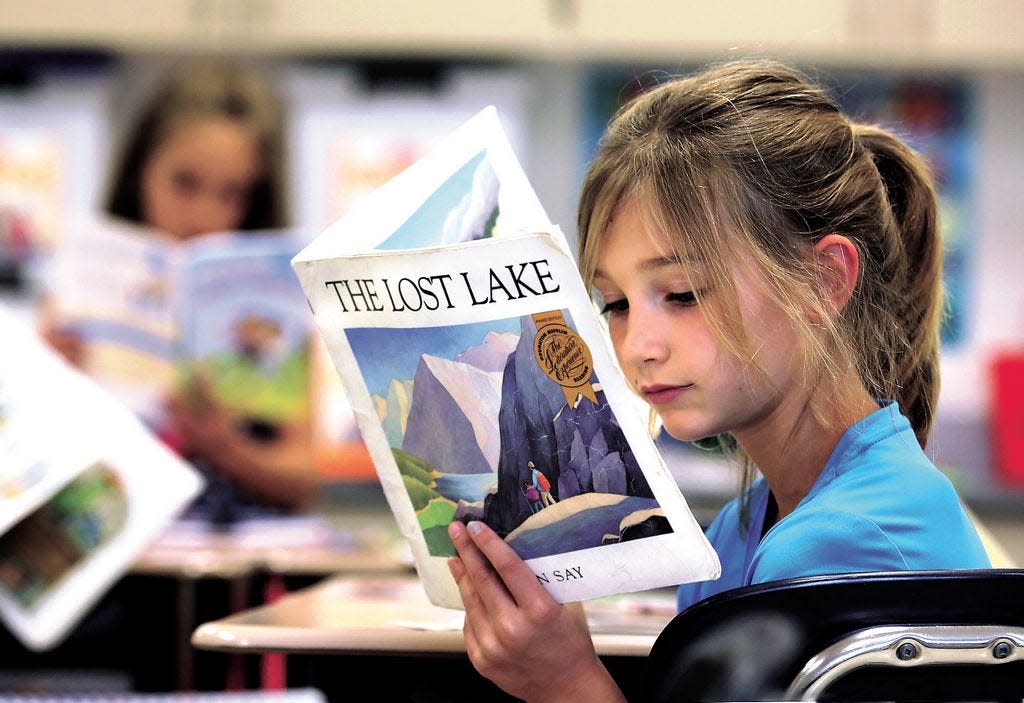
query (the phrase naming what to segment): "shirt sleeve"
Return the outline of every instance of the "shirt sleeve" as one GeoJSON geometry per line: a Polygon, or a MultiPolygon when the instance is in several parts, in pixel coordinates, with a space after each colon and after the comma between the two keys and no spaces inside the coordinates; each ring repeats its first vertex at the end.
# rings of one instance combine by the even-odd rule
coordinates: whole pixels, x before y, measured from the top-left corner
{"type": "Polygon", "coordinates": [[[799,515],[795,514],[777,524],[764,538],[758,548],[751,566],[751,584],[804,576],[879,571],[905,570],[909,568],[906,560],[898,547],[874,522],[860,515],[832,510],[813,510],[799,515]]]}
{"type": "Polygon", "coordinates": [[[738,524],[736,500],[727,504],[718,514],[706,531],[705,535],[719,556],[722,570],[719,580],[694,582],[681,584],[677,590],[677,607],[680,612],[691,605],[708,596],[739,584],[730,578],[730,570],[735,570],[742,555],[733,556],[737,549],[732,546],[726,525],[738,524]]]}

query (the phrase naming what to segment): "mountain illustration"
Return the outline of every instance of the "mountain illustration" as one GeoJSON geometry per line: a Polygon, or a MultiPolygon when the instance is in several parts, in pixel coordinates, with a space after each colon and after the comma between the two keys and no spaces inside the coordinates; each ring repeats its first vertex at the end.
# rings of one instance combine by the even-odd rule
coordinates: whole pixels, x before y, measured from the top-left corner
{"type": "Polygon", "coordinates": [[[537,329],[532,317],[521,317],[521,335],[515,351],[509,355],[502,378],[501,407],[498,418],[500,430],[500,451],[497,491],[484,497],[484,521],[502,536],[506,536],[533,514],[520,486],[531,477],[528,463],[532,461],[551,483],[553,496],[560,501],[582,494],[599,492],[653,499],[653,494],[596,379],[594,385],[598,404],[579,396],[568,406],[562,389],[541,370],[534,357],[532,345],[537,329]]]}
{"type": "Polygon", "coordinates": [[[413,390],[413,383],[411,379],[403,381],[392,379],[384,398],[378,395],[373,395],[373,402],[389,445],[394,448],[401,448],[411,406],[413,390]]]}
{"type": "Polygon", "coordinates": [[[470,364],[425,354],[421,357],[413,382],[412,400],[402,446],[403,451],[419,457],[445,474],[492,474],[497,470],[500,445],[497,410],[501,403],[502,373],[482,370],[470,364]]]}
{"type": "Polygon", "coordinates": [[[455,357],[455,361],[472,365],[484,371],[497,372],[503,372],[508,356],[515,350],[519,337],[513,333],[497,333],[492,331],[488,333],[481,344],[469,348],[461,354],[455,357]]]}
{"type": "Polygon", "coordinates": [[[490,236],[498,215],[498,203],[499,181],[491,163],[482,152],[469,162],[465,168],[472,168],[472,186],[451,210],[445,219],[442,229],[441,244],[448,244],[475,240],[490,236]]]}

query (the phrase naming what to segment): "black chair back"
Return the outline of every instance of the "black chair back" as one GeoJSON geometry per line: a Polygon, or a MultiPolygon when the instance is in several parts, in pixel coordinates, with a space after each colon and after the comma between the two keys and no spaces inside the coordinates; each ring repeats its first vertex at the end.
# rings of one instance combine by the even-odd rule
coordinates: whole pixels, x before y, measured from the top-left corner
{"type": "Polygon", "coordinates": [[[647,663],[643,691],[646,702],[810,699],[824,701],[1024,701],[1024,569],[983,570],[893,572],[811,577],[768,583],[728,591],[703,600],[676,616],[657,639],[647,663]]]}

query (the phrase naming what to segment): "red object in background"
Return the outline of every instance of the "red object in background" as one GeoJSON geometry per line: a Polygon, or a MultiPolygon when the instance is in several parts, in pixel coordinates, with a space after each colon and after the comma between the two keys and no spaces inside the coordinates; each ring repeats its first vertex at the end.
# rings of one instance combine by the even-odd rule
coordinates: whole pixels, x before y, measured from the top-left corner
{"type": "Polygon", "coordinates": [[[992,383],[991,430],[993,464],[1000,481],[1007,485],[1024,486],[1024,349],[1000,354],[992,360],[990,371],[992,383]]]}

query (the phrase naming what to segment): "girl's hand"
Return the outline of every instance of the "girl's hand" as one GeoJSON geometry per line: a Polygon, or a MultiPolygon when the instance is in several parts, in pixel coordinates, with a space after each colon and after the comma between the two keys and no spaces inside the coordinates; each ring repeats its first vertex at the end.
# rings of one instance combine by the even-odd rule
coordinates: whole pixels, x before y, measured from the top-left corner
{"type": "Polygon", "coordinates": [[[84,349],[84,343],[80,335],[71,329],[53,326],[47,326],[39,328],[39,333],[43,340],[69,363],[76,367],[81,367],[83,363],[85,354],[84,349]]]}
{"type": "Polygon", "coordinates": [[[464,631],[467,653],[478,671],[510,694],[528,701],[569,700],[604,701],[624,701],[621,692],[595,653],[582,608],[579,604],[559,605],[537,580],[533,572],[508,545],[482,522],[471,522],[468,527],[460,522],[452,522],[448,532],[460,556],[449,559],[449,568],[457,583],[466,612],[464,631]]]}
{"type": "Polygon", "coordinates": [[[209,379],[200,373],[191,380],[186,389],[170,397],[165,404],[172,434],[181,452],[202,458],[208,466],[242,486],[266,503],[294,510],[310,508],[320,496],[322,478],[312,464],[312,436],[309,424],[281,425],[278,439],[267,442],[254,439],[239,427],[238,419],[217,401],[209,379]]]}
{"type": "Polygon", "coordinates": [[[85,357],[85,347],[83,339],[75,330],[62,323],[56,310],[56,305],[50,296],[44,296],[41,301],[36,311],[36,327],[38,335],[52,348],[73,366],[81,367],[85,357]]]}
{"type": "Polygon", "coordinates": [[[186,389],[170,396],[164,405],[171,425],[181,443],[183,452],[201,456],[215,464],[219,455],[231,449],[240,439],[233,426],[233,420],[214,400],[209,381],[201,376],[191,378],[186,389]]]}

